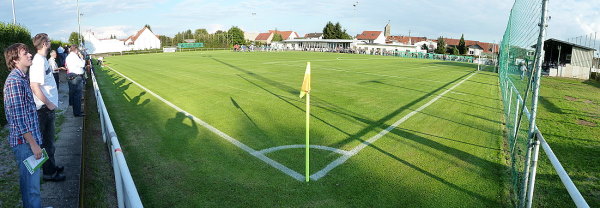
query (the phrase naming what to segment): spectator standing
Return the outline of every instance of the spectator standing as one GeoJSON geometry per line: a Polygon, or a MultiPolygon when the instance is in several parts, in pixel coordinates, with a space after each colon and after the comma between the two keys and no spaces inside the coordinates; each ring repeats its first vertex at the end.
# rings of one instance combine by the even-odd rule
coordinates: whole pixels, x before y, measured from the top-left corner
{"type": "Polygon", "coordinates": [[[43,33],[38,33],[33,39],[33,44],[37,51],[34,57],[29,71],[30,77],[30,84],[36,106],[40,129],[42,136],[42,143],[41,147],[46,149],[49,159],[43,165],[43,179],[53,181],[62,181],[66,178],[62,173],[64,167],[57,165],[54,157],[55,149],[54,145],[55,135],[55,110],[58,104],[58,93],[56,83],[52,71],[53,71],[46,57],[50,48],[50,40],[47,34],[43,33]]]}
{"type": "Polygon", "coordinates": [[[19,168],[20,186],[23,207],[41,207],[40,178],[40,171],[39,169],[30,174],[23,161],[32,155],[37,159],[41,158],[42,151],[39,145],[42,144],[42,137],[39,129],[38,118],[33,96],[30,86],[27,72],[32,63],[32,56],[28,51],[27,46],[21,43],[15,43],[7,48],[4,52],[5,59],[8,69],[10,72],[4,84],[4,107],[9,129],[8,141],[10,146],[13,150],[17,164],[19,168]]]}
{"type": "Polygon", "coordinates": [[[85,61],[84,63],[83,57],[79,51],[77,45],[72,45],[69,49],[69,54],[66,59],[66,66],[69,73],[67,74],[69,85],[69,104],[73,106],[73,116],[80,117],[84,116],[81,109],[81,103],[83,84],[83,80],[85,61]]]}
{"type": "Polygon", "coordinates": [[[56,51],[58,54],[58,58],[57,60],[58,66],[63,67],[64,67],[64,56],[63,56],[65,52],[65,49],[61,46],[59,45],[56,51]]]}
{"type": "Polygon", "coordinates": [[[52,71],[54,77],[57,88],[58,91],[60,87],[59,82],[60,84],[59,74],[60,70],[64,70],[64,67],[59,67],[57,63],[58,59],[60,59],[59,57],[57,60],[57,55],[56,51],[52,50],[50,53],[50,57],[48,61],[52,70],[52,71]]]}

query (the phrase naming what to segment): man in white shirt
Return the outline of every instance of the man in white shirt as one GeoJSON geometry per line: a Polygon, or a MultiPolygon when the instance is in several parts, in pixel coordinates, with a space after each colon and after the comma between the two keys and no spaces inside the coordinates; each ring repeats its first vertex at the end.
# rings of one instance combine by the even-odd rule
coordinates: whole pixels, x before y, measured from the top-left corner
{"type": "Polygon", "coordinates": [[[49,63],[46,58],[50,45],[50,40],[47,34],[43,33],[39,33],[33,39],[34,48],[36,48],[37,52],[33,59],[29,72],[30,84],[37,110],[40,128],[42,135],[42,143],[41,148],[45,148],[49,158],[43,165],[43,179],[53,181],[61,181],[65,180],[65,176],[62,173],[64,167],[56,165],[54,156],[55,150],[54,144],[55,136],[55,110],[58,104],[58,93],[56,83],[49,63]]]}
{"type": "Polygon", "coordinates": [[[81,58],[83,57],[79,51],[77,45],[72,45],[69,49],[70,52],[66,59],[66,66],[68,70],[67,78],[69,85],[69,104],[73,106],[73,115],[77,117],[81,117],[85,115],[82,112],[81,106],[81,102],[83,86],[83,80],[85,61],[81,58]]]}

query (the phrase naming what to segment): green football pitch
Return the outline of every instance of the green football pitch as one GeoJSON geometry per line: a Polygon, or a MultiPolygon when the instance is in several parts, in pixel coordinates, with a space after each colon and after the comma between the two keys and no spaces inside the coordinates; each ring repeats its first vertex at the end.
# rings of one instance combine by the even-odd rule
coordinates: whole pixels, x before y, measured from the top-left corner
{"type": "Polygon", "coordinates": [[[235,53],[227,51],[211,52],[188,52],[107,57],[104,68],[97,70],[97,80],[143,203],[149,207],[229,207],[233,206],[288,207],[497,207],[508,206],[507,169],[503,157],[502,108],[496,74],[477,70],[473,64],[417,59],[349,54],[290,52],[235,53]],[[305,100],[298,97],[307,61],[311,62],[312,74],[310,144],[310,182],[304,182],[305,100]]]}

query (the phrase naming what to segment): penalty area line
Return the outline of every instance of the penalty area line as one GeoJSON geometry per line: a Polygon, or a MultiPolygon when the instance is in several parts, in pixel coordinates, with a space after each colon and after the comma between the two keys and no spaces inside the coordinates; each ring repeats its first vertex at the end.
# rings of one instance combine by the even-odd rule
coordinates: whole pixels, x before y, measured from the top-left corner
{"type": "Polygon", "coordinates": [[[107,65],[111,70],[133,83],[155,97],[163,102],[177,111],[184,113],[187,117],[191,118],[197,123],[204,127],[210,131],[220,136],[220,137],[250,154],[284,173],[299,181],[304,181],[305,177],[301,174],[268,157],[262,153],[255,150],[221,131],[211,125],[191,114],[187,112],[170,102],[138,83],[123,74],[111,67],[107,65]]]}

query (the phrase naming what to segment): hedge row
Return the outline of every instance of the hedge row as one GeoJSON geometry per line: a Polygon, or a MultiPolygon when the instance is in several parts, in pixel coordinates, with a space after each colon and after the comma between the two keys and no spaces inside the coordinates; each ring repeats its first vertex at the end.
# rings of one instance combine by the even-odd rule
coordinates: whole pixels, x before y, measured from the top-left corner
{"type": "MultiPolygon", "coordinates": [[[[30,51],[33,55],[33,47],[32,38],[30,33],[27,28],[23,27],[23,26],[4,23],[0,21],[0,49],[2,50],[0,54],[0,82],[3,89],[4,83],[9,73],[6,64],[4,56],[4,50],[9,46],[15,43],[23,43],[30,47],[30,51]]],[[[0,126],[6,125],[6,119],[4,111],[4,107],[3,102],[0,102],[0,126]]],[[[0,90],[0,95],[2,99],[4,95],[2,90],[0,90]]]]}

